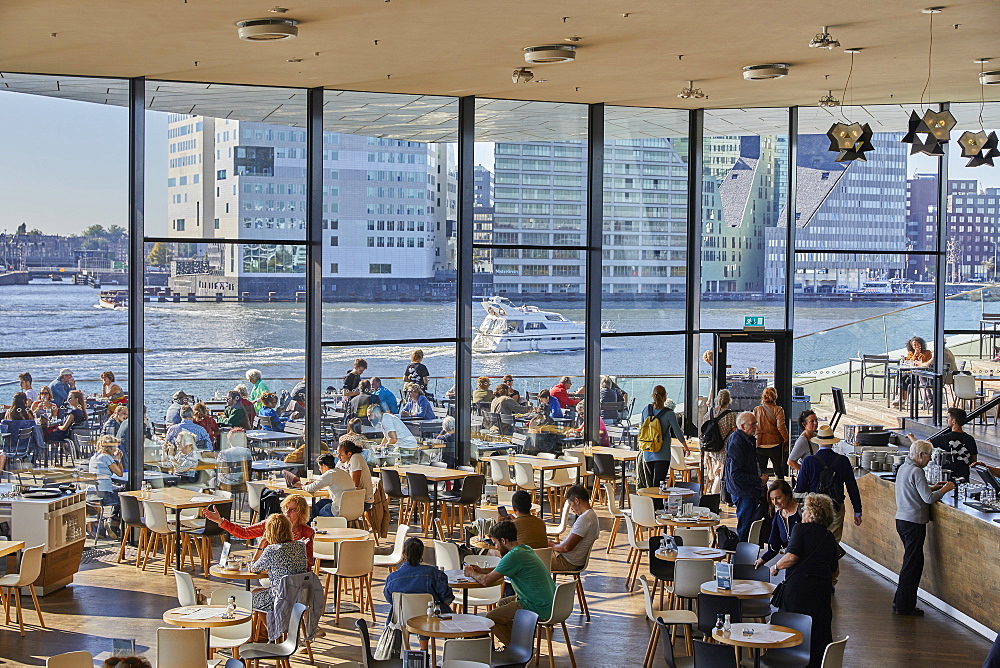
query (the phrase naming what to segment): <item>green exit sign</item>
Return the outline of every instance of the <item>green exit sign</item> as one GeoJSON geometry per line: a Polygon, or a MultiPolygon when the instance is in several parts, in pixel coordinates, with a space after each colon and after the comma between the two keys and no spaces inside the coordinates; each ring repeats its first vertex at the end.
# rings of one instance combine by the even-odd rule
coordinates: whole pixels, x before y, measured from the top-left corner
{"type": "Polygon", "coordinates": [[[753,328],[758,328],[763,329],[765,325],[765,320],[764,316],[745,316],[744,323],[744,329],[753,328]]]}

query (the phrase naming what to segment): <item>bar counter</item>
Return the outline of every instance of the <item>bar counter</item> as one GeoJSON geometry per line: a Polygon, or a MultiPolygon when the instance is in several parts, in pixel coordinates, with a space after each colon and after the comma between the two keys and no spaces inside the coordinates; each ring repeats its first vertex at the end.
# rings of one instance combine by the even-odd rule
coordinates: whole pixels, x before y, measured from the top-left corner
{"type": "MultiPolygon", "coordinates": [[[[986,514],[960,503],[953,507],[953,493],[931,507],[931,518],[924,547],[925,563],[920,589],[994,632],[1000,629],[1000,525],[992,520],[1000,518],[1000,513],[986,514]]],[[[849,513],[844,528],[842,543],[898,576],[903,556],[903,546],[895,528],[895,483],[870,473],[857,480],[864,508],[862,526],[854,526],[849,513]]],[[[887,604],[886,614],[892,614],[887,604]]]]}

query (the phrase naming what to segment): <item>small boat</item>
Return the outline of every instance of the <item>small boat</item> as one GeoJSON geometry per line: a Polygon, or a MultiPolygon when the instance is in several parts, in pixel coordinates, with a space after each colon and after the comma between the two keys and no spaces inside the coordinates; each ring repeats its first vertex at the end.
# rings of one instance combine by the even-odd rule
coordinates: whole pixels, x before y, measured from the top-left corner
{"type": "MultiPolygon", "coordinates": [[[[537,306],[523,305],[517,306],[507,297],[495,296],[480,302],[487,315],[476,331],[472,344],[472,351],[482,353],[528,352],[556,352],[582,350],[585,345],[585,328],[583,324],[571,321],[560,313],[540,310],[537,306]]],[[[613,329],[602,327],[602,333],[614,333],[613,329]]]]}
{"type": "Polygon", "coordinates": [[[63,277],[61,274],[57,273],[52,273],[50,274],[49,275],[49,279],[54,282],[61,282],[63,281],[63,277]]]}
{"type": "Polygon", "coordinates": [[[123,310],[128,308],[128,290],[107,290],[100,293],[98,306],[101,308],[116,310],[123,310]]]}
{"type": "Polygon", "coordinates": [[[860,291],[852,291],[850,294],[851,300],[880,299],[888,297],[911,297],[917,295],[913,285],[913,281],[898,278],[883,280],[871,280],[863,283],[860,291]]]}

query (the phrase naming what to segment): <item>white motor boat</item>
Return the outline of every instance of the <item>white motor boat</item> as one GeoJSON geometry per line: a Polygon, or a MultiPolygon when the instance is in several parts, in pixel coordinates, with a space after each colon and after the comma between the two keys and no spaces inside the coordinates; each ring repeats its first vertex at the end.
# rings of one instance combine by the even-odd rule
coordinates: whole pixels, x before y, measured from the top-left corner
{"type": "Polygon", "coordinates": [[[128,290],[107,290],[100,293],[98,305],[101,308],[115,310],[124,310],[128,309],[128,290]]]}
{"type": "MultiPolygon", "coordinates": [[[[552,352],[582,350],[585,345],[585,328],[583,324],[575,322],[556,312],[542,310],[535,306],[525,305],[517,306],[508,297],[495,296],[480,303],[487,313],[472,342],[472,351],[482,353],[528,352],[552,352]]],[[[615,330],[602,328],[602,333],[610,333],[615,330]]]]}

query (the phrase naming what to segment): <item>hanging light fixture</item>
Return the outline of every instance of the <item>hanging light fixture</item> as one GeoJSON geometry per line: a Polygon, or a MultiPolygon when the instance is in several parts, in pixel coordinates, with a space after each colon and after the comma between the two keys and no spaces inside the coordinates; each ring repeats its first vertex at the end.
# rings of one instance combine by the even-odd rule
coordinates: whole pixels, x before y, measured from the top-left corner
{"type": "Polygon", "coordinates": [[[981,65],[980,72],[980,78],[981,104],[979,114],[980,132],[965,131],[960,137],[958,143],[962,151],[962,157],[971,158],[965,167],[976,167],[985,165],[994,166],[993,158],[1000,157],[1000,149],[998,149],[998,138],[995,131],[989,133],[985,132],[983,120],[983,112],[985,104],[985,96],[983,88],[986,84],[983,80],[985,65],[992,59],[986,58],[980,58],[973,62],[981,65]]]}
{"type": "Polygon", "coordinates": [[[832,90],[829,90],[827,95],[821,97],[818,101],[818,106],[823,107],[836,107],[840,106],[841,102],[832,96],[832,90]]]}
{"type": "MultiPolygon", "coordinates": [[[[950,139],[950,131],[957,123],[951,111],[937,111],[930,109],[926,109],[922,117],[917,115],[916,111],[911,112],[907,132],[900,142],[911,144],[910,154],[923,153],[930,156],[939,157],[944,155],[943,147],[950,139]],[[922,140],[918,135],[927,135],[922,140]]],[[[929,16],[928,68],[926,81],[921,95],[920,106],[924,106],[924,99],[931,79],[933,43],[933,19],[935,14],[941,13],[943,7],[930,7],[921,11],[929,16]]]]}
{"type": "Polygon", "coordinates": [[[832,38],[828,31],[828,26],[823,26],[821,32],[815,35],[809,43],[809,47],[814,48],[824,48],[830,50],[837,47],[840,47],[840,42],[832,38]]]}
{"type": "Polygon", "coordinates": [[[709,97],[699,88],[693,88],[693,80],[691,80],[686,88],[685,86],[676,97],[684,99],[696,98],[694,99],[706,99],[709,97]]]}
{"type": "MultiPolygon", "coordinates": [[[[843,122],[837,122],[832,125],[827,134],[831,141],[828,151],[838,152],[835,162],[850,162],[856,160],[866,161],[865,152],[875,150],[871,141],[873,134],[869,124],[850,123],[842,113],[843,122]]],[[[851,55],[851,63],[842,98],[846,100],[853,73],[854,57],[862,50],[857,48],[844,50],[851,55]]],[[[828,95],[819,101],[820,106],[831,107],[841,104],[832,96],[832,89],[828,95]]]]}

